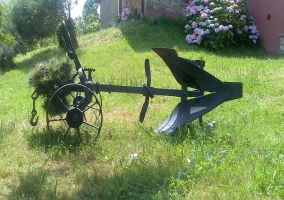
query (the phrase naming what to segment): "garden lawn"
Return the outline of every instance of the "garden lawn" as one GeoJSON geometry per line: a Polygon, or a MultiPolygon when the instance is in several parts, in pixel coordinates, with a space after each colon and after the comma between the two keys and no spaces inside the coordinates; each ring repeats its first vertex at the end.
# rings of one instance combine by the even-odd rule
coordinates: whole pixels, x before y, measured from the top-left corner
{"type": "Polygon", "coordinates": [[[77,52],[83,67],[96,68],[92,81],[117,85],[142,86],[146,81],[144,70],[144,60],[149,57],[150,61],[153,88],[181,88],[178,84],[161,58],[150,47],[164,47],[175,48],[180,57],[191,59],[201,59],[206,61],[206,70],[223,81],[243,82],[243,98],[224,103],[203,117],[203,127],[196,120],[175,132],[172,136],[152,133],[168,116],[180,99],[175,97],[157,96],[151,100],[143,125],[137,121],[145,97],[136,94],[102,93],[104,122],[101,134],[95,143],[85,141],[80,145],[72,145],[68,142],[56,144],[50,139],[45,122],[45,113],[41,108],[42,99],[37,101],[37,109],[40,116],[38,125],[34,128],[29,124],[32,106],[31,96],[33,89],[28,84],[29,75],[39,63],[55,57],[62,57],[66,54],[55,46],[44,47],[16,58],[18,68],[0,73],[0,199],[284,199],[284,145],[283,141],[284,119],[284,58],[260,49],[231,48],[221,51],[208,51],[187,44],[184,36],[177,26],[156,24],[151,26],[140,21],[134,21],[78,38],[80,47],[77,52]],[[213,127],[207,124],[216,121],[213,127]]]}

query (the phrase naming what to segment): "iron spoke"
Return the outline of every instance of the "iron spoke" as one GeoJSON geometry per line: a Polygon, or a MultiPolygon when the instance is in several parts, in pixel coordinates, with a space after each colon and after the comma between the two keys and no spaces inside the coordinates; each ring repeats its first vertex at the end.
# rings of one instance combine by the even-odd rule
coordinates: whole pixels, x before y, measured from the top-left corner
{"type": "Polygon", "coordinates": [[[64,135],[64,139],[65,139],[70,129],[70,125],[68,128],[68,129],[64,135]]]}
{"type": "Polygon", "coordinates": [[[79,105],[78,104],[79,89],[79,87],[77,87],[76,96],[75,97],[76,101],[74,106],[76,107],[74,108],[78,108],[79,105]]]}
{"type": "Polygon", "coordinates": [[[57,94],[57,97],[66,109],[69,110],[69,108],[57,94]]]}
{"type": "Polygon", "coordinates": [[[95,109],[96,110],[98,111],[101,110],[93,107],[93,106],[98,103],[96,102],[94,102],[91,106],[87,106],[82,112],[85,112],[91,108],[95,109]]]}
{"type": "Polygon", "coordinates": [[[54,119],[47,121],[50,122],[54,122],[61,121],[65,121],[66,119],[67,118],[62,118],[60,119],[54,119]]]}
{"type": "Polygon", "coordinates": [[[82,142],[81,136],[79,128],[77,128],[77,130],[79,137],[80,141],[82,142]]]}
{"type": "Polygon", "coordinates": [[[89,123],[85,121],[83,123],[97,129],[99,129],[99,127],[89,123]]]}

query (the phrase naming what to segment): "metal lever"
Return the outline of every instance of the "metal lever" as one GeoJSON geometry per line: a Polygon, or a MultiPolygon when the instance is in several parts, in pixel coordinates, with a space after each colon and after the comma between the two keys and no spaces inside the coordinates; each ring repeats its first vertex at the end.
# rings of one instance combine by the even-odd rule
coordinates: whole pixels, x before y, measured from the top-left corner
{"type": "Polygon", "coordinates": [[[150,66],[149,59],[146,59],[145,62],[145,72],[147,80],[147,84],[144,85],[144,87],[147,91],[149,93],[145,95],[145,100],[140,113],[139,120],[141,122],[143,122],[146,114],[149,103],[149,99],[150,97],[153,98],[154,96],[152,92],[150,90],[151,81],[151,77],[150,66]]]}

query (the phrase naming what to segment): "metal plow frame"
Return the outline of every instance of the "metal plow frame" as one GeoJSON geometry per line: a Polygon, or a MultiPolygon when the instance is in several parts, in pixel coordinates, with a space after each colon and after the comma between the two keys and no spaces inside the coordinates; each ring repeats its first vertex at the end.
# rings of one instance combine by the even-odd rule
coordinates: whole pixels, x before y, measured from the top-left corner
{"type": "MultiPolygon", "coordinates": [[[[142,107],[139,118],[139,122],[143,122],[146,114],[149,103],[149,99],[154,97],[156,95],[180,97],[181,99],[167,119],[155,130],[155,133],[164,132],[168,134],[172,133],[175,129],[201,117],[224,102],[236,99],[241,98],[243,94],[242,83],[238,82],[223,82],[203,69],[205,66],[205,61],[199,60],[191,60],[179,57],[175,49],[167,48],[152,48],[164,61],[172,73],[176,80],[181,86],[181,90],[157,88],[151,86],[151,81],[150,64],[149,59],[145,59],[145,72],[147,80],[147,83],[140,87],[125,86],[95,83],[92,81],[91,70],[86,77],[78,58],[73,45],[68,30],[64,24],[67,37],[64,38],[66,51],[70,59],[74,61],[79,76],[80,82],[75,84],[79,84],[90,89],[95,93],[106,92],[111,92],[130,93],[141,94],[145,96],[145,101],[142,107]],[[209,92],[210,94],[204,96],[204,92],[209,92]],[[191,87],[191,91],[187,89],[191,87]]],[[[77,119],[78,116],[68,116],[72,119],[77,119]]],[[[72,113],[76,115],[76,111],[72,113]]],[[[72,121],[70,127],[72,127],[72,121]]]]}

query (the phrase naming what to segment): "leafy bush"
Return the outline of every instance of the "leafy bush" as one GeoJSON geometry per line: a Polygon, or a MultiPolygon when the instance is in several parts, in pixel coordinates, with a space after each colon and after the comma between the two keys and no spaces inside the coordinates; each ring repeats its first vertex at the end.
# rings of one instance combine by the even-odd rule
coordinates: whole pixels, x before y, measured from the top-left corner
{"type": "MultiPolygon", "coordinates": [[[[35,92],[39,95],[44,98],[44,102],[43,107],[46,111],[50,99],[56,90],[62,86],[73,82],[72,79],[76,73],[69,59],[67,60],[64,59],[62,60],[53,59],[46,63],[40,63],[34,70],[30,76],[29,81],[30,85],[35,88],[35,92]]],[[[53,110],[48,112],[55,114],[53,115],[59,114],[65,110],[60,102],[53,102],[53,110]]],[[[67,101],[65,98],[68,94],[60,94],[63,101],[67,101]]],[[[57,101],[56,99],[53,101],[57,101]]]]}
{"type": "Polygon", "coordinates": [[[72,42],[72,44],[74,48],[78,48],[79,46],[75,31],[75,23],[72,18],[65,20],[65,27],[63,23],[62,24],[61,22],[56,31],[57,40],[59,44],[60,47],[65,48],[65,45],[67,45],[67,46],[70,51],[71,47],[69,43],[69,36],[72,42]],[[68,33],[66,30],[67,27],[68,33]],[[69,35],[68,34],[69,32],[69,35]]]}
{"type": "Polygon", "coordinates": [[[43,0],[14,0],[13,3],[13,7],[12,11],[13,15],[13,21],[16,27],[17,31],[25,42],[32,44],[36,44],[40,39],[52,36],[55,32],[56,28],[60,22],[64,19],[64,13],[63,0],[47,0],[49,1],[43,0]]]}
{"type": "Polygon", "coordinates": [[[5,9],[1,6],[3,5],[0,5],[0,42],[4,43],[5,44],[14,44],[15,40],[14,42],[14,37],[4,29],[3,28],[3,24],[5,23],[3,11],[5,9]]]}
{"type": "Polygon", "coordinates": [[[13,59],[17,54],[17,50],[15,46],[11,46],[4,44],[3,45],[0,41],[0,69],[8,70],[17,65],[15,63],[13,60],[13,59]]]}
{"type": "Polygon", "coordinates": [[[222,48],[228,46],[235,44],[252,45],[258,43],[259,39],[259,34],[255,25],[253,22],[253,18],[250,14],[246,7],[246,0],[193,0],[190,4],[186,9],[185,18],[187,22],[185,26],[185,31],[187,34],[186,39],[189,44],[197,44],[206,47],[216,49],[222,48]]]}
{"type": "Polygon", "coordinates": [[[10,19],[9,10],[7,3],[0,2],[1,3],[0,8],[0,69],[3,70],[8,70],[15,66],[16,65],[13,60],[16,55],[21,52],[24,52],[23,46],[21,42],[20,41],[16,41],[15,36],[15,28],[13,24],[10,19]],[[5,10],[3,9],[5,6],[5,10]]]}

